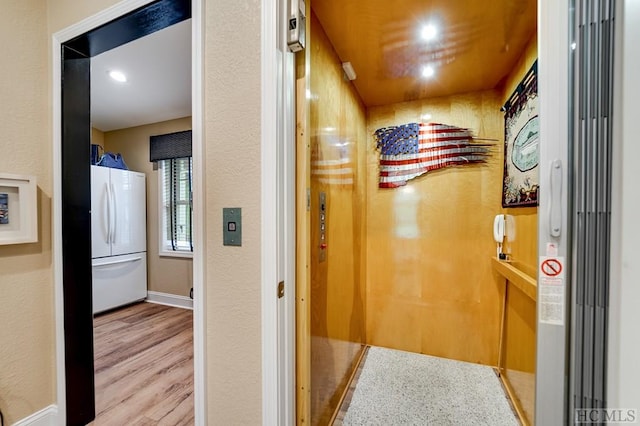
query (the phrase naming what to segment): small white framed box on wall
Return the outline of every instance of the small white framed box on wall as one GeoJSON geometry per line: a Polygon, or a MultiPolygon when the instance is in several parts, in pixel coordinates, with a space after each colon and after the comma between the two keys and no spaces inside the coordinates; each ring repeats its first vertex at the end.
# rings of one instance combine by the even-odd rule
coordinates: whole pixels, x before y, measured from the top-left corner
{"type": "Polygon", "coordinates": [[[35,176],[0,173],[0,245],[28,243],[38,242],[37,227],[38,208],[37,203],[37,186],[35,176]]]}

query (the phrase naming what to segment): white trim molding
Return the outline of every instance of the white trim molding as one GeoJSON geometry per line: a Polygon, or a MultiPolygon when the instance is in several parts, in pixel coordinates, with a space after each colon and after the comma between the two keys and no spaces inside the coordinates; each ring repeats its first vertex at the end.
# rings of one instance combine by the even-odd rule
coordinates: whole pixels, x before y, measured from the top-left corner
{"type": "Polygon", "coordinates": [[[194,247],[193,260],[193,303],[194,375],[194,394],[195,426],[203,426],[207,424],[207,393],[206,380],[207,376],[206,361],[206,313],[205,266],[206,252],[204,240],[206,234],[205,221],[206,214],[205,207],[205,158],[203,138],[204,120],[204,52],[205,4],[204,0],[192,0],[192,135],[192,152],[193,230],[193,243],[194,247]]]}
{"type": "Polygon", "coordinates": [[[148,291],[147,294],[146,302],[180,308],[189,309],[193,309],[193,300],[189,297],[160,292],[152,291],[148,291]]]}
{"type": "Polygon", "coordinates": [[[284,426],[292,426],[296,424],[296,379],[295,375],[296,355],[296,306],[296,172],[296,97],[295,54],[289,51],[287,40],[290,5],[288,0],[278,0],[277,32],[278,64],[278,102],[277,109],[279,138],[278,170],[280,171],[278,181],[279,198],[277,214],[278,230],[279,281],[283,280],[285,284],[285,293],[283,298],[278,301],[278,350],[279,370],[278,374],[279,386],[278,424],[284,426]]]}
{"type": "Polygon", "coordinates": [[[13,426],[55,426],[57,423],[58,409],[56,405],[51,405],[39,411],[13,424],[13,426]]]}

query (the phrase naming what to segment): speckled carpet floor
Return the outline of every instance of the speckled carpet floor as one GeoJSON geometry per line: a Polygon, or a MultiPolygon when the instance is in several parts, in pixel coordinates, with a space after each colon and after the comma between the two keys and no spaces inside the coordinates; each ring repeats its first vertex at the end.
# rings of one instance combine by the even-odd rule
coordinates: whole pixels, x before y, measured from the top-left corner
{"type": "Polygon", "coordinates": [[[342,425],[465,425],[516,426],[520,424],[512,409],[498,377],[490,367],[390,349],[371,347],[369,349],[346,412],[342,421],[342,425]]]}

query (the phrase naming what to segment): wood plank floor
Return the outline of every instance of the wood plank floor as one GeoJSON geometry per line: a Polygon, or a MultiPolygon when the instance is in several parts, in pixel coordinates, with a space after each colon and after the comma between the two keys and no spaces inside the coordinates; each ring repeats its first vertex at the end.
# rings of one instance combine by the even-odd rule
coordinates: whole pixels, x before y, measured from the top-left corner
{"type": "Polygon", "coordinates": [[[97,426],[110,425],[160,425],[173,426],[194,424],[193,382],[193,311],[144,302],[94,317],[95,380],[96,394],[96,419],[92,424],[97,426]]]}

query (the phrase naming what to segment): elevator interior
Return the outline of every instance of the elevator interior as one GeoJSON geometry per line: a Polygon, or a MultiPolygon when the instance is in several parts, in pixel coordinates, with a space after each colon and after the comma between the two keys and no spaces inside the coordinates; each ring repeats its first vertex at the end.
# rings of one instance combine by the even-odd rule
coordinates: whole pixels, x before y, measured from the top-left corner
{"type": "Polygon", "coordinates": [[[404,0],[396,2],[348,0],[307,2],[307,50],[297,56],[298,194],[309,201],[298,204],[298,420],[326,425],[334,414],[366,344],[385,347],[498,367],[522,419],[532,423],[535,376],[537,229],[537,206],[502,207],[505,125],[502,108],[537,61],[537,6],[535,1],[460,2],[404,0]],[[486,162],[430,171],[396,188],[380,188],[380,154],[374,134],[378,129],[412,123],[439,123],[466,129],[490,146],[486,162]],[[492,228],[496,214],[508,214],[511,230],[503,248],[510,262],[497,261],[492,228]]]}

